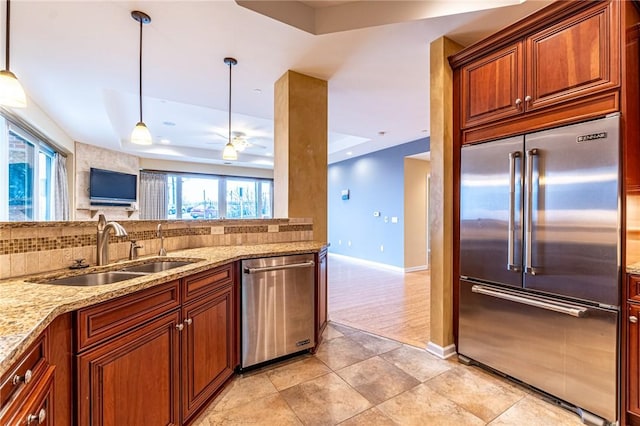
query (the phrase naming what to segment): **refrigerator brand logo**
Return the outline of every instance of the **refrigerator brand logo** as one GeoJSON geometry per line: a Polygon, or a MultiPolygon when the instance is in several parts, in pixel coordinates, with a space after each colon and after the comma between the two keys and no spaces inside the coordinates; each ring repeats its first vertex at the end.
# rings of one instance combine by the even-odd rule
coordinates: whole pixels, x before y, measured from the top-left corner
{"type": "Polygon", "coordinates": [[[596,133],[587,135],[577,136],[577,141],[578,143],[590,141],[599,139],[603,139],[607,138],[607,132],[598,132],[600,133],[596,133]]]}

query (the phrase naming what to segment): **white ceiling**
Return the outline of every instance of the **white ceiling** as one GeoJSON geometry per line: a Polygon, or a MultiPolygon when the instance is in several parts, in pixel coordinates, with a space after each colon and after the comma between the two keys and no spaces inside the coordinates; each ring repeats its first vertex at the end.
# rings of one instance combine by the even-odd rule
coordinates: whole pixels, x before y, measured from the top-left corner
{"type": "MultiPolygon", "coordinates": [[[[329,81],[329,159],[330,163],[428,136],[429,122],[429,43],[443,34],[466,45],[550,3],[546,1],[531,1],[498,9],[461,13],[459,9],[474,10],[516,3],[520,0],[414,1],[335,1],[275,2],[286,12],[300,7],[324,34],[315,35],[226,0],[208,1],[101,1],[13,0],[11,22],[11,70],[18,76],[31,100],[49,115],[73,140],[146,157],[219,164],[228,129],[228,68],[222,59],[230,55],[239,61],[233,69],[232,131],[243,132],[252,145],[239,154],[237,166],[272,168],[273,136],[273,97],[275,81],[289,69],[329,81]],[[143,27],[143,118],[154,137],[153,147],[132,146],[127,140],[138,118],[138,46],[139,24],[130,17],[131,10],[140,10],[150,15],[153,22],[143,27]],[[360,29],[342,30],[351,12],[353,27],[375,25],[360,29]],[[416,15],[417,5],[423,9],[416,15]]],[[[277,19],[288,20],[282,10],[277,19]]],[[[0,39],[4,47],[3,30],[0,39]]]]}

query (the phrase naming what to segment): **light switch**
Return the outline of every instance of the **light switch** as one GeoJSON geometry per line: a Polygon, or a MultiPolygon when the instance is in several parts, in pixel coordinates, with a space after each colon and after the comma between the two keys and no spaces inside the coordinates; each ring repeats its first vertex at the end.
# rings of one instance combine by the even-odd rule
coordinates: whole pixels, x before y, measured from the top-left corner
{"type": "Polygon", "coordinates": [[[398,223],[398,217],[395,217],[395,216],[391,218],[391,222],[394,223],[398,223]]]}

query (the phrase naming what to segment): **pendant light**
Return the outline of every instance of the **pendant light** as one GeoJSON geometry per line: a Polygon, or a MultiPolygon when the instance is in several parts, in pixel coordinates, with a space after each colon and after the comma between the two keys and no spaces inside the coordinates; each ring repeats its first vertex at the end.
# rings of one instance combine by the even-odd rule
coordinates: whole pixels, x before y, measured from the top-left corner
{"type": "Polygon", "coordinates": [[[222,156],[223,160],[237,160],[237,151],[232,143],[231,134],[231,89],[232,91],[231,82],[232,66],[237,65],[237,60],[228,56],[226,59],[225,57],[223,62],[229,66],[229,90],[228,113],[228,141],[224,148],[222,156]]]}
{"type": "Polygon", "coordinates": [[[6,0],[6,24],[5,47],[5,65],[6,69],[0,71],[0,105],[11,107],[23,108],[26,107],[26,95],[20,83],[15,75],[10,70],[10,0],[6,0]]]}
{"type": "Polygon", "coordinates": [[[143,24],[147,24],[151,22],[150,16],[140,11],[131,11],[131,17],[140,24],[139,51],[139,121],[136,125],[131,134],[131,143],[141,145],[152,145],[152,138],[148,129],[143,121],[142,106],[142,40],[143,24]]]}

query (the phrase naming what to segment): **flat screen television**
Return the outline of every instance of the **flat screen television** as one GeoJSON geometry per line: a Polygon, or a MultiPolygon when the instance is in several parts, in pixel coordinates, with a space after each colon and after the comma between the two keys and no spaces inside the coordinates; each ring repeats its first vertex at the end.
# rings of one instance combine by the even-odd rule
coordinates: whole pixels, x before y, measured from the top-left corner
{"type": "Polygon", "coordinates": [[[128,206],[137,201],[137,175],[95,168],[90,168],[89,196],[91,205],[99,205],[128,206]]]}

